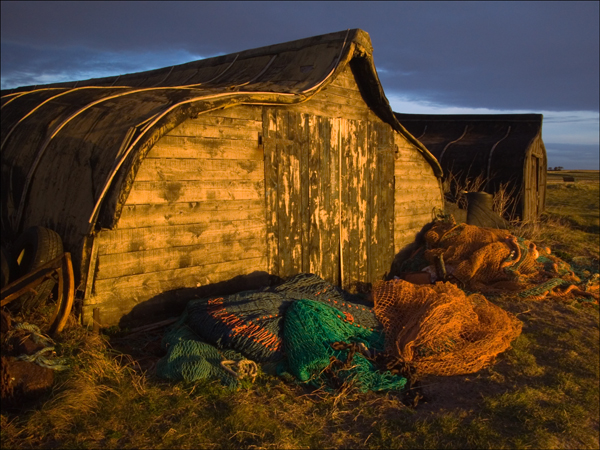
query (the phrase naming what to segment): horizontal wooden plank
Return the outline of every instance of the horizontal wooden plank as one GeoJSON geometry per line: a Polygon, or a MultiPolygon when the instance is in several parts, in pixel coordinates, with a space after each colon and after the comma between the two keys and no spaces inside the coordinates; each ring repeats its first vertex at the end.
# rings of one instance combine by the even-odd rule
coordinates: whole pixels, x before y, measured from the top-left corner
{"type": "Polygon", "coordinates": [[[340,105],[341,107],[353,109],[368,109],[368,107],[360,94],[357,96],[351,96],[351,92],[332,87],[331,89],[325,89],[318,94],[311,102],[315,100],[318,101],[322,101],[333,104],[340,105]]]}
{"type": "Polygon", "coordinates": [[[401,151],[407,151],[409,152],[416,149],[417,145],[414,143],[408,140],[408,139],[405,135],[398,133],[394,136],[394,143],[398,148],[401,151]]]}
{"type": "Polygon", "coordinates": [[[264,198],[264,181],[232,180],[234,181],[168,181],[160,182],[146,181],[134,182],[131,191],[127,200],[127,204],[153,204],[183,202],[197,202],[209,200],[252,200],[264,198]]]}
{"type": "Polygon", "coordinates": [[[362,96],[357,87],[354,89],[350,89],[338,86],[331,84],[323,91],[327,94],[332,94],[336,96],[356,100],[364,103],[365,102],[362,96]]]}
{"type": "Polygon", "coordinates": [[[259,145],[257,139],[252,141],[240,140],[230,140],[209,138],[172,136],[166,136],[162,137],[151,149],[146,158],[176,158],[225,159],[248,160],[263,160],[263,153],[262,149],[259,145]]]}
{"type": "Polygon", "coordinates": [[[171,181],[184,180],[188,181],[195,180],[260,180],[264,178],[264,166],[262,161],[252,160],[194,159],[188,158],[184,159],[164,158],[146,158],[142,163],[136,177],[136,181],[171,181]]]}
{"type": "MultiPolygon", "coordinates": [[[[251,128],[235,126],[227,127],[220,125],[209,125],[201,122],[205,116],[199,116],[199,119],[190,119],[185,121],[169,132],[169,136],[195,136],[207,138],[212,138],[238,140],[248,140],[257,142],[260,127],[255,127],[251,128]]],[[[224,118],[214,118],[225,120],[235,120],[224,118]]]]}
{"type": "Polygon", "coordinates": [[[250,105],[240,105],[231,107],[214,111],[209,114],[214,116],[235,118],[253,120],[262,123],[262,106],[250,105]]]}
{"type": "Polygon", "coordinates": [[[421,229],[422,227],[431,222],[433,218],[431,214],[418,214],[411,216],[407,216],[400,218],[394,218],[394,229],[402,229],[409,230],[415,228],[421,229]]]}
{"type": "MultiPolygon", "coordinates": [[[[129,319],[137,319],[148,320],[148,314],[157,318],[149,320],[155,321],[165,317],[175,317],[180,315],[188,301],[199,296],[211,296],[228,294],[234,291],[237,286],[243,289],[256,289],[269,283],[267,272],[261,271],[249,274],[240,272],[245,269],[227,263],[217,265],[205,266],[196,271],[193,275],[183,278],[171,279],[157,285],[151,284],[154,280],[150,280],[146,283],[133,289],[128,288],[105,291],[94,297],[85,299],[82,311],[82,318],[86,324],[90,324],[94,307],[100,307],[100,317],[103,327],[118,324],[125,315],[129,319]]],[[[244,260],[243,266],[250,267],[259,265],[253,260],[244,260]]]]}
{"type": "Polygon", "coordinates": [[[398,191],[420,191],[426,193],[439,193],[440,189],[438,179],[431,176],[418,176],[413,177],[408,174],[404,176],[399,176],[395,178],[395,189],[398,191]]]}
{"type": "MultiPolygon", "coordinates": [[[[189,125],[195,124],[200,125],[228,128],[233,128],[244,127],[250,130],[260,131],[262,128],[262,120],[259,121],[236,117],[227,117],[217,111],[201,114],[193,119],[189,119],[189,125]]],[[[177,127],[167,134],[171,135],[181,135],[177,127]]]]}
{"type": "Polygon", "coordinates": [[[264,237],[266,233],[265,217],[261,220],[240,220],[224,222],[206,222],[184,225],[105,230],[101,231],[96,238],[99,255],[123,253],[137,251],[222,242],[264,237]]]}
{"type": "Polygon", "coordinates": [[[116,228],[123,229],[138,227],[146,227],[191,224],[237,220],[265,219],[264,198],[253,200],[227,201],[212,201],[184,203],[125,205],[122,212],[116,228]]]}
{"type": "Polygon", "coordinates": [[[410,190],[419,190],[423,192],[440,192],[440,187],[437,178],[428,176],[418,177],[419,176],[413,177],[407,173],[405,176],[397,176],[394,181],[394,186],[397,191],[410,190]]]}
{"type": "Polygon", "coordinates": [[[422,163],[427,163],[421,150],[418,149],[416,145],[410,144],[403,146],[396,144],[395,143],[397,152],[396,157],[397,160],[422,161],[422,163]]]}
{"type": "Polygon", "coordinates": [[[417,215],[422,215],[431,214],[434,208],[441,208],[441,202],[425,202],[395,203],[394,208],[394,215],[396,218],[407,217],[417,215]]]}
{"type": "Polygon", "coordinates": [[[420,180],[426,181],[431,180],[431,182],[437,183],[439,179],[434,175],[431,169],[424,168],[419,165],[410,165],[404,166],[404,165],[400,167],[402,168],[394,167],[394,172],[395,180],[398,181],[406,180],[407,181],[420,180]]]}
{"type": "Polygon", "coordinates": [[[433,174],[433,170],[430,165],[428,161],[426,161],[423,155],[415,150],[409,151],[411,152],[403,151],[395,154],[395,168],[404,168],[402,167],[419,169],[423,170],[427,170],[433,174]]]}
{"type": "Polygon", "coordinates": [[[126,302],[130,299],[137,303],[167,291],[187,287],[199,287],[230,279],[236,276],[248,274],[258,271],[266,271],[266,257],[256,257],[205,265],[196,267],[188,267],[163,271],[150,274],[140,274],[96,281],[94,285],[93,294],[86,302],[87,305],[101,304],[105,302],[126,302]]]}
{"type": "Polygon", "coordinates": [[[415,189],[411,187],[406,187],[401,185],[395,187],[396,194],[395,199],[396,202],[403,202],[416,201],[429,202],[432,200],[437,201],[442,198],[442,192],[440,187],[434,185],[424,186],[420,189],[415,189]]]}
{"type": "Polygon", "coordinates": [[[178,247],[174,247],[135,252],[99,255],[96,270],[96,280],[106,279],[139,274],[145,274],[189,267],[193,267],[230,261],[234,261],[241,258],[257,258],[266,254],[266,244],[263,235],[258,238],[178,247]]]}
{"type": "Polygon", "coordinates": [[[328,87],[329,88],[333,86],[349,90],[358,91],[359,89],[355,79],[349,67],[344,72],[337,76],[328,87]]]}
{"type": "Polygon", "coordinates": [[[397,195],[394,202],[395,214],[398,215],[410,215],[409,211],[420,210],[430,210],[434,207],[441,207],[442,203],[442,199],[441,196],[437,197],[430,196],[426,197],[422,197],[420,200],[408,199],[398,199],[397,195]]]}
{"type": "Polygon", "coordinates": [[[436,185],[428,185],[426,184],[420,185],[419,182],[410,182],[406,180],[402,180],[402,181],[395,185],[395,189],[398,194],[403,198],[419,198],[423,198],[423,196],[434,196],[438,194],[439,190],[436,185]]]}
{"type": "Polygon", "coordinates": [[[395,253],[397,253],[401,250],[408,245],[412,244],[415,240],[417,235],[421,230],[421,228],[415,228],[413,229],[409,229],[400,231],[396,229],[394,240],[394,245],[395,253]]]}

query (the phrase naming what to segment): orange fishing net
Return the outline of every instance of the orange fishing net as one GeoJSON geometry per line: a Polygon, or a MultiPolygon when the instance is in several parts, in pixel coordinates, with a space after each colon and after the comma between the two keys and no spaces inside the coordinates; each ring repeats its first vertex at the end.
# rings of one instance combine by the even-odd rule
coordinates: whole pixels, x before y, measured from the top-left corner
{"type": "Polygon", "coordinates": [[[403,280],[396,279],[378,283],[373,290],[374,310],[385,331],[385,349],[388,354],[399,358],[404,362],[413,366],[418,374],[447,375],[466,374],[476,372],[492,361],[496,355],[508,348],[510,344],[521,333],[522,323],[511,314],[487,301],[481,294],[468,295],[451,283],[437,283],[433,285],[415,285],[403,280]]]}
{"type": "Polygon", "coordinates": [[[477,227],[473,225],[438,222],[425,236],[426,244],[428,249],[425,253],[425,258],[433,265],[438,257],[442,256],[447,272],[466,286],[476,285],[508,280],[512,279],[511,272],[523,275],[528,275],[535,272],[535,260],[539,255],[534,243],[528,243],[528,251],[523,255],[516,238],[504,230],[477,227]],[[513,271],[503,270],[512,267],[513,271]]]}
{"type": "Polygon", "coordinates": [[[538,299],[549,297],[581,296],[598,300],[597,283],[578,286],[582,281],[565,262],[550,254],[550,248],[538,249],[534,243],[512,236],[505,230],[478,227],[473,225],[457,224],[452,220],[438,222],[425,234],[426,245],[425,258],[431,265],[427,270],[433,272],[433,267],[443,265],[448,280],[457,282],[460,286],[472,291],[477,291],[487,294],[499,294],[505,292],[516,292],[521,298],[538,299]]]}

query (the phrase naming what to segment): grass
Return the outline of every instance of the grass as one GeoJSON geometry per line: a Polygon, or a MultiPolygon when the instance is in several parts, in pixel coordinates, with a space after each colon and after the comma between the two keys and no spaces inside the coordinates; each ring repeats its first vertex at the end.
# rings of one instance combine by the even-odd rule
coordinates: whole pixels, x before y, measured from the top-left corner
{"type": "MultiPolygon", "coordinates": [[[[593,244],[589,251],[589,256],[597,255],[600,247],[600,195],[598,175],[599,171],[564,171],[565,175],[571,175],[576,181],[564,183],[561,176],[558,180],[556,174],[562,172],[549,172],[547,210],[546,217],[551,220],[560,221],[562,228],[567,228],[567,232],[573,235],[573,239],[568,239],[567,243],[580,255],[585,252],[588,245],[593,244]]],[[[559,246],[563,245],[556,234],[552,237],[559,246]]]]}
{"type": "MultiPolygon", "coordinates": [[[[254,384],[246,384],[238,391],[226,390],[217,382],[167,383],[152,376],[152,364],[158,357],[154,349],[161,336],[158,331],[123,342],[117,334],[96,337],[72,323],[60,337],[56,351],[69,359],[71,371],[58,374],[53,391],[35,404],[24,405],[19,411],[3,411],[1,417],[1,448],[599,448],[599,318],[597,306],[571,301],[523,301],[507,296],[492,299],[500,306],[516,314],[523,323],[523,332],[509,350],[498,356],[495,364],[472,375],[447,377],[428,377],[421,380],[427,402],[421,402],[416,409],[405,406],[400,395],[389,393],[359,393],[351,389],[341,394],[314,392],[261,373],[254,384]]],[[[583,257],[598,264],[598,171],[585,183],[577,179],[571,188],[561,178],[557,181],[550,172],[547,210],[540,224],[521,224],[516,230],[576,261],[583,257]]]]}

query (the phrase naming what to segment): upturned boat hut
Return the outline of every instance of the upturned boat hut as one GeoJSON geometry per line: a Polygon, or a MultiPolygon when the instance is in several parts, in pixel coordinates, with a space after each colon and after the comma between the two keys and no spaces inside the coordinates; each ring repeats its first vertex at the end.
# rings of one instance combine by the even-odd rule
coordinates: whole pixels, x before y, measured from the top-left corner
{"type": "Polygon", "coordinates": [[[433,210],[443,207],[440,166],[428,150],[399,124],[387,101],[375,70],[368,33],[354,29],[231,54],[151,71],[83,81],[26,87],[2,92],[2,232],[14,235],[33,225],[45,226],[59,233],[74,262],[85,323],[89,323],[94,308],[99,308],[103,325],[108,325],[147,314],[174,310],[178,291],[224,285],[231,280],[257,274],[284,277],[309,271],[343,287],[373,282],[385,276],[397,252],[412,241],[419,230],[432,219],[433,210]]]}
{"type": "Polygon", "coordinates": [[[484,190],[492,195],[503,185],[508,193],[513,193],[514,214],[524,220],[535,220],[545,208],[547,155],[542,138],[542,126],[543,116],[539,114],[469,115],[433,115],[396,113],[397,118],[407,130],[423,143],[437,159],[446,174],[452,173],[462,184],[468,178],[482,177],[486,182],[484,190]]]}

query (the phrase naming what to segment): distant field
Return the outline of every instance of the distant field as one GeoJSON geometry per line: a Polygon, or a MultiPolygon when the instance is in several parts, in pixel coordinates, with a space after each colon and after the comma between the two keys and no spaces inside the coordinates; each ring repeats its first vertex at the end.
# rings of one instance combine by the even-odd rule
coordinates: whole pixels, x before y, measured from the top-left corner
{"type": "Polygon", "coordinates": [[[548,177],[546,207],[546,212],[545,216],[559,222],[552,228],[555,232],[555,241],[559,247],[568,245],[579,254],[597,255],[600,245],[600,171],[590,171],[578,170],[576,171],[548,171],[548,177]],[[572,177],[575,181],[569,181],[565,182],[563,177],[572,177]],[[560,232],[561,224],[568,227],[560,232]]]}
{"type": "Polygon", "coordinates": [[[565,177],[572,177],[575,179],[575,183],[600,183],[600,171],[596,170],[564,170],[562,171],[548,171],[548,184],[565,183],[563,179],[565,177]]]}

